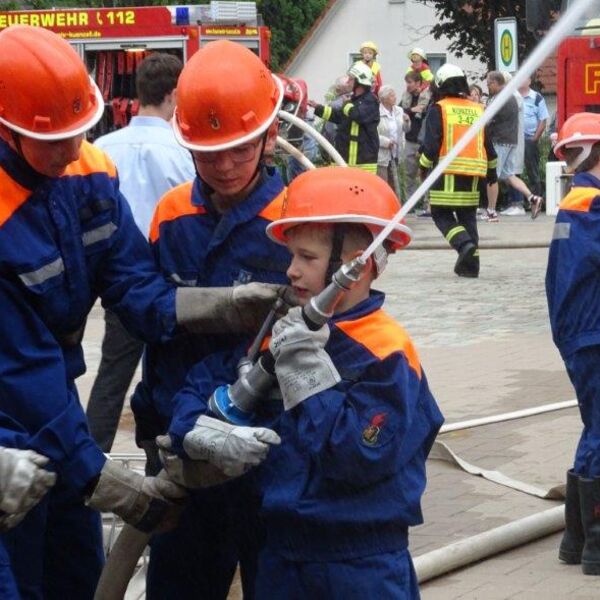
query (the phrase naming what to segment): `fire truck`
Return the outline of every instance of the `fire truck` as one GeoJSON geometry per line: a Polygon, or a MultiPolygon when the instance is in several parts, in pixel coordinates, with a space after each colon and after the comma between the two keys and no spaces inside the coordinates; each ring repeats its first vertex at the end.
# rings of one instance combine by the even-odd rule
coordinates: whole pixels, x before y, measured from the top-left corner
{"type": "MultiPolygon", "coordinates": [[[[579,112],[589,112],[600,113],[600,11],[599,2],[591,2],[588,10],[580,21],[573,35],[562,41],[558,49],[557,60],[557,131],[569,116],[579,112]]],[[[573,0],[563,2],[563,10],[573,3],[573,0]]]]}
{"type": "Polygon", "coordinates": [[[202,46],[215,40],[228,39],[242,44],[257,54],[268,67],[270,62],[270,29],[264,25],[254,2],[214,1],[206,5],[193,5],[83,9],[64,9],[0,12],[0,30],[13,25],[27,25],[49,29],[65,38],[81,56],[99,86],[107,106],[103,119],[91,133],[92,138],[126,125],[139,108],[135,88],[135,74],[137,66],[148,53],[155,51],[167,52],[177,55],[184,63],[202,46]]]}

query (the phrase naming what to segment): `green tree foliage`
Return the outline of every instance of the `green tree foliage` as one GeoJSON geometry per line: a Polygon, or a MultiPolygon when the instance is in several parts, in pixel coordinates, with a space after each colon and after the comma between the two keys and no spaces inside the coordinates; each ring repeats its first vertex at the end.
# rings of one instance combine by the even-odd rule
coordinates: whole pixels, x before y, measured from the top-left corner
{"type": "MultiPolygon", "coordinates": [[[[516,17],[517,22],[520,58],[526,57],[538,42],[536,36],[527,30],[525,16],[526,0],[417,0],[435,7],[437,22],[431,30],[436,40],[443,36],[451,40],[449,50],[459,57],[466,55],[484,62],[491,69],[495,65],[493,25],[495,19],[502,17],[516,17]]],[[[545,3],[549,18],[553,18],[560,7],[560,0],[550,0],[545,3]]]]}
{"type": "Polygon", "coordinates": [[[272,67],[274,71],[280,70],[293,51],[300,42],[305,34],[319,16],[327,3],[327,0],[267,0],[259,0],[257,4],[266,24],[271,28],[272,34],[271,44],[272,62],[272,67]]]}

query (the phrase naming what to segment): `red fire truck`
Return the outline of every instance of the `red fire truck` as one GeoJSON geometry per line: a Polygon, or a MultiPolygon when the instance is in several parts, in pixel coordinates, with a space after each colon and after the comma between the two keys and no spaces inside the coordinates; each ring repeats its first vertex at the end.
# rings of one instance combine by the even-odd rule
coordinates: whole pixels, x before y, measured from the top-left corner
{"type": "MultiPolygon", "coordinates": [[[[579,23],[574,34],[564,40],[559,46],[557,58],[557,131],[569,116],[581,111],[600,113],[600,13],[597,2],[592,2],[589,9],[579,23]]],[[[572,4],[572,0],[563,2],[563,10],[572,4]]]]}
{"type": "Polygon", "coordinates": [[[48,10],[0,12],[0,30],[13,25],[29,25],[52,30],[68,40],[81,56],[101,90],[108,108],[103,119],[92,133],[92,138],[114,129],[126,125],[130,117],[137,113],[138,105],[135,90],[135,72],[138,64],[148,52],[156,51],[169,52],[178,55],[184,62],[203,45],[219,39],[228,39],[241,43],[257,54],[268,66],[270,61],[270,30],[263,24],[254,2],[214,1],[207,5],[48,10]]]}

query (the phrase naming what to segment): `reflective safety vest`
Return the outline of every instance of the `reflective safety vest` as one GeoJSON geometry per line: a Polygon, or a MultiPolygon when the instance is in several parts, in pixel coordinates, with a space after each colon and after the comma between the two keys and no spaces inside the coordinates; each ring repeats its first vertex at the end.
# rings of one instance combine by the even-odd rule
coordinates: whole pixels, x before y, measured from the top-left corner
{"type": "MultiPolygon", "coordinates": [[[[454,97],[448,97],[437,102],[441,109],[442,121],[442,142],[439,155],[440,161],[448,154],[469,128],[482,114],[484,109],[481,105],[465,99],[454,97]]],[[[482,129],[469,143],[444,171],[444,173],[477,177],[485,177],[488,169],[487,156],[484,144],[484,133],[482,129]]]]}

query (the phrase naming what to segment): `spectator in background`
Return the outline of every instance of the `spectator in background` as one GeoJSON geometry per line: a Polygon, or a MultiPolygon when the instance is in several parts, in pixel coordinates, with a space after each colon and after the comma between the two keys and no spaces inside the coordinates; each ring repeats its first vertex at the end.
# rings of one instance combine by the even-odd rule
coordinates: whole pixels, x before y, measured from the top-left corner
{"type": "Polygon", "coordinates": [[[549,116],[545,100],[541,94],[530,87],[531,81],[530,76],[518,90],[523,100],[524,108],[524,131],[525,153],[525,168],[529,184],[534,194],[541,196],[542,190],[539,169],[539,165],[540,155],[538,141],[545,131],[549,116]]]}
{"type": "MultiPolygon", "coordinates": [[[[337,78],[326,94],[325,99],[326,103],[333,109],[341,109],[344,104],[350,99],[352,92],[352,83],[350,79],[346,74],[337,78]]],[[[320,120],[323,124],[322,133],[327,140],[334,145],[337,129],[337,124],[331,121],[325,120],[320,120]]]]}
{"type": "MultiPolygon", "coordinates": [[[[531,216],[534,220],[539,213],[543,199],[532,192],[522,179],[516,176],[516,169],[519,118],[517,101],[514,96],[507,100],[487,126],[487,134],[492,142],[498,158],[497,165],[497,171],[498,179],[505,182],[523,194],[526,198],[531,207],[531,216]]],[[[506,84],[504,76],[500,71],[490,71],[487,77],[487,83],[491,102],[500,93],[506,84]]],[[[508,216],[516,216],[525,214],[523,207],[519,205],[514,205],[502,213],[508,216]]],[[[493,190],[488,186],[489,209],[495,210],[497,198],[493,198],[493,190]]]]}
{"type": "Polygon", "coordinates": [[[483,91],[481,87],[477,84],[471,84],[469,87],[469,99],[474,102],[478,104],[483,104],[482,97],[483,99],[483,91]]]}
{"type": "MultiPolygon", "coordinates": [[[[515,175],[520,178],[524,169],[525,146],[524,129],[524,109],[523,98],[517,90],[514,95],[518,108],[518,125],[517,146],[515,154],[514,169],[515,175]]],[[[501,213],[510,216],[516,205],[520,215],[525,213],[520,212],[520,208],[526,209],[523,205],[524,198],[520,191],[509,185],[507,191],[509,207],[501,213]]],[[[511,72],[503,71],[502,74],[507,85],[512,79],[511,72]]]]}
{"type": "MultiPolygon", "coordinates": [[[[176,142],[170,123],[176,103],[175,87],[183,65],[178,57],[164,53],[153,53],[144,59],[136,72],[136,86],[140,107],[138,115],[132,118],[129,126],[99,138],[94,144],[107,152],[117,167],[121,190],[130,205],[136,224],[146,238],[149,234],[151,218],[158,200],[169,189],[196,176],[190,153],[176,142]]],[[[105,310],[105,333],[102,345],[102,357],[87,407],[87,416],[92,437],[105,453],[111,450],[125,398],[143,351],[143,343],[129,335],[113,311],[105,310]]]]}
{"type": "Polygon", "coordinates": [[[378,54],[378,47],[373,41],[366,41],[361,44],[360,53],[363,61],[371,70],[373,74],[373,81],[372,92],[377,96],[380,88],[383,85],[381,73],[381,65],[375,60],[378,54]]]}
{"type": "Polygon", "coordinates": [[[427,57],[425,52],[422,48],[415,47],[408,53],[408,57],[411,62],[411,66],[407,69],[407,73],[413,72],[420,73],[423,81],[422,87],[425,88],[432,82],[434,77],[427,62],[427,57]]]}
{"type": "MultiPolygon", "coordinates": [[[[428,87],[423,88],[422,73],[411,71],[405,75],[406,91],[403,95],[400,104],[409,123],[409,127],[405,134],[405,141],[403,158],[405,171],[406,199],[413,195],[419,184],[419,135],[423,122],[423,118],[431,99],[431,93],[428,87]]],[[[427,201],[425,197],[423,205],[427,206],[427,201]]]]}
{"type": "Polygon", "coordinates": [[[400,199],[401,195],[398,179],[398,157],[402,155],[404,143],[404,135],[410,126],[410,121],[404,118],[404,110],[397,105],[397,97],[394,89],[390,86],[384,84],[379,91],[378,95],[380,102],[380,120],[378,128],[379,136],[379,148],[377,174],[388,183],[400,199]]]}

